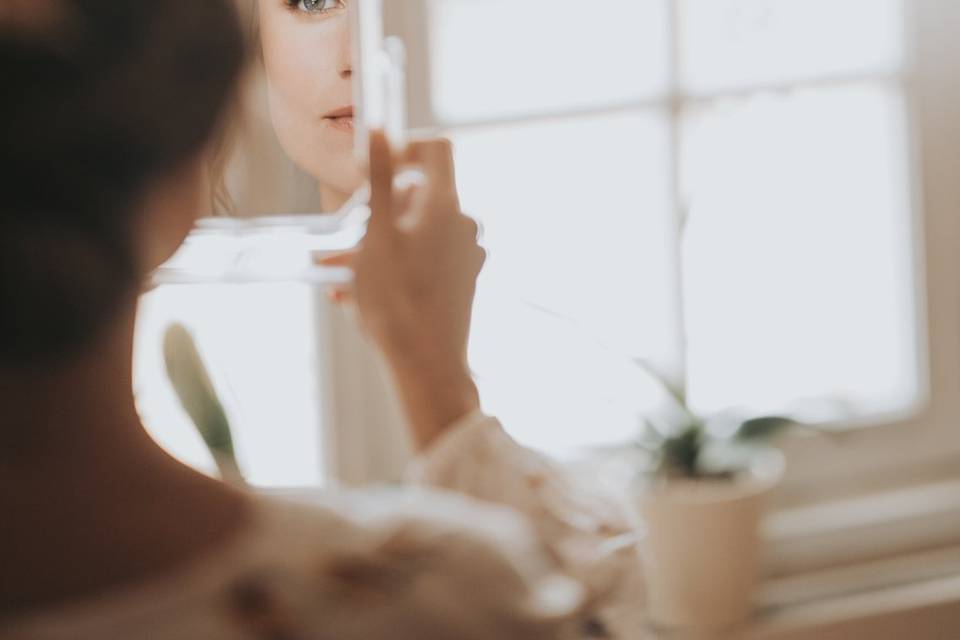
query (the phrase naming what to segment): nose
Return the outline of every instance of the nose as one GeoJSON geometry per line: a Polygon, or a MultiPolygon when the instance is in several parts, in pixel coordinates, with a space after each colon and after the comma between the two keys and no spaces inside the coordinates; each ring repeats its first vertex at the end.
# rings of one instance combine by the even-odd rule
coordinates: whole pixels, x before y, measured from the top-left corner
{"type": "Polygon", "coordinates": [[[352,34],[350,20],[345,18],[340,21],[337,36],[338,40],[337,63],[337,70],[341,79],[352,79],[353,59],[352,34]]]}

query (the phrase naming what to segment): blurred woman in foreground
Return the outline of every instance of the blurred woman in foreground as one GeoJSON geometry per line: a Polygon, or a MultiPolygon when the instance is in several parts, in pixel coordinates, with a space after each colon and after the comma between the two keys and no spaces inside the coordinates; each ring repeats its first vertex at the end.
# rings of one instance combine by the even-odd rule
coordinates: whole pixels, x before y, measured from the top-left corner
{"type": "Polygon", "coordinates": [[[241,492],[197,473],[165,454],[147,435],[135,410],[131,379],[133,327],[141,284],[181,245],[205,199],[205,158],[242,72],[245,47],[228,1],[0,0],[0,72],[7,96],[0,106],[0,398],[4,410],[0,437],[0,638],[151,638],[520,639],[638,636],[639,568],[628,521],[617,507],[580,489],[551,464],[512,441],[494,419],[482,415],[465,359],[475,281],[483,261],[474,223],[459,212],[449,145],[439,140],[416,143],[395,155],[377,134],[371,146],[372,221],[363,246],[351,262],[356,276],[355,297],[364,326],[390,364],[421,458],[414,475],[432,490],[333,494],[322,505],[300,506],[241,492]],[[415,192],[393,193],[393,173],[398,164],[416,165],[428,178],[415,192]]]}

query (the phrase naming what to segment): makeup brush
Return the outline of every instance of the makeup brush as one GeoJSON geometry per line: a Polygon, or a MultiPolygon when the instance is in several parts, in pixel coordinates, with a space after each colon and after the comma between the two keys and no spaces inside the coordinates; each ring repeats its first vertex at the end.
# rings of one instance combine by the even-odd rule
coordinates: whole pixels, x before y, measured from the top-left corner
{"type": "Polygon", "coordinates": [[[230,424],[191,334],[183,325],[175,323],[165,331],[163,348],[167,374],[184,409],[190,417],[214,459],[221,477],[225,482],[240,486],[246,485],[236,459],[230,424]]]}

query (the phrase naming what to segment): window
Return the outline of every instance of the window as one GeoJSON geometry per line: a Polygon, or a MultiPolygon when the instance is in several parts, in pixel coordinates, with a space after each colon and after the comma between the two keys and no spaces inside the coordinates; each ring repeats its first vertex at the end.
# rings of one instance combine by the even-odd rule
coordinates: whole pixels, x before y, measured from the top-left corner
{"type": "MultiPolygon", "coordinates": [[[[389,29],[409,45],[410,112],[413,129],[454,138],[464,207],[482,221],[490,257],[479,290],[471,358],[486,404],[520,440],[560,456],[574,455],[593,445],[625,442],[636,434],[640,416],[663,402],[662,392],[636,361],[686,379],[696,408],[796,413],[815,421],[841,424],[847,432],[840,446],[816,437],[790,441],[791,485],[797,496],[817,496],[847,482],[959,455],[960,317],[955,211],[960,210],[960,192],[953,179],[960,142],[960,77],[951,26],[960,23],[960,10],[938,0],[600,0],[406,0],[387,4],[389,29]]],[[[165,308],[182,315],[213,309],[193,322],[226,397],[252,397],[238,422],[240,446],[259,485],[309,484],[352,468],[354,479],[381,479],[386,459],[364,463],[386,412],[372,408],[381,394],[364,391],[373,377],[356,372],[358,341],[339,342],[336,355],[323,347],[342,327],[317,338],[317,324],[327,324],[308,290],[272,285],[259,291],[186,288],[156,292],[144,312],[146,331],[158,331],[165,308]],[[273,365],[263,368],[230,353],[231,340],[246,341],[273,365]],[[277,386],[277,371],[297,371],[298,382],[277,386]]],[[[165,425],[163,439],[192,459],[204,459],[189,429],[174,437],[165,425]]],[[[167,412],[145,410],[157,423],[185,425],[167,396],[167,412]]],[[[157,371],[159,356],[147,345],[143,362],[157,371]]]]}
{"type": "Polygon", "coordinates": [[[444,132],[456,141],[464,207],[483,221],[491,258],[481,286],[472,356],[486,402],[520,439],[562,456],[589,445],[629,440],[637,431],[638,415],[662,401],[662,395],[634,361],[641,360],[672,376],[685,375],[694,406],[705,412],[732,410],[799,413],[811,419],[884,421],[884,416],[915,411],[926,394],[917,288],[918,268],[906,80],[909,64],[907,17],[901,0],[600,0],[596,2],[429,0],[425,7],[427,38],[405,38],[429,46],[414,52],[411,76],[430,77],[414,100],[416,125],[444,132]]]}

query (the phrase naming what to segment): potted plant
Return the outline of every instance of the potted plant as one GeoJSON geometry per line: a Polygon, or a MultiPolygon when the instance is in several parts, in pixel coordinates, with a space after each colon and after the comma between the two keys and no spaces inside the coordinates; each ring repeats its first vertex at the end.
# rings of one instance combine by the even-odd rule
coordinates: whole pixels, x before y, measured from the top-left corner
{"type": "Polygon", "coordinates": [[[667,417],[645,420],[645,431],[638,444],[647,462],[637,490],[637,506],[647,528],[644,552],[649,595],[648,610],[651,622],[660,627],[706,631],[734,627],[749,617],[758,574],[761,546],[760,532],[765,500],[782,478],[784,467],[782,455],[766,443],[796,422],[780,417],[738,418],[730,414],[702,417],[689,408],[684,389],[673,386],[655,374],[673,400],[667,417]]]}

